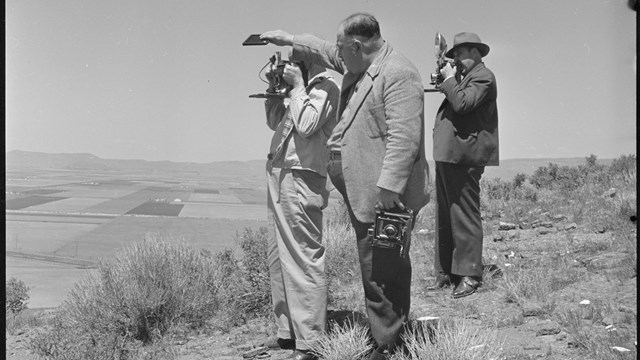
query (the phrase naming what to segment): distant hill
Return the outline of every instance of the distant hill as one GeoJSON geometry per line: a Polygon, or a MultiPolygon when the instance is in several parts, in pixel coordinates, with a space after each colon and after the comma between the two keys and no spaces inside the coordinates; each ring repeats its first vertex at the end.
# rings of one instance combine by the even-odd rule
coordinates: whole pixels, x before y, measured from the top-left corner
{"type": "Polygon", "coordinates": [[[6,171],[45,170],[73,170],[125,172],[131,174],[139,174],[170,173],[174,174],[187,173],[196,176],[205,176],[209,174],[223,175],[227,174],[235,176],[248,177],[263,176],[265,160],[241,161],[224,161],[208,163],[177,162],[116,159],[103,159],[88,153],[71,153],[53,154],[45,153],[14,150],[6,153],[5,161],[6,171]]]}
{"type": "MultiPolygon", "coordinates": [[[[88,153],[77,153],[55,154],[14,150],[6,153],[6,171],[38,170],[66,170],[109,171],[150,174],[155,173],[187,173],[197,176],[205,176],[209,174],[236,176],[248,178],[264,177],[265,160],[235,161],[224,161],[204,163],[111,159],[103,159],[88,153]]],[[[512,179],[516,174],[521,173],[531,175],[540,167],[553,163],[563,166],[577,166],[585,163],[585,157],[581,158],[552,158],[530,159],[513,159],[501,160],[500,166],[494,167],[486,167],[483,178],[493,178],[512,179]]],[[[605,165],[611,164],[612,159],[597,159],[598,163],[605,165]]],[[[434,163],[429,163],[432,174],[434,171],[434,163]]]]}

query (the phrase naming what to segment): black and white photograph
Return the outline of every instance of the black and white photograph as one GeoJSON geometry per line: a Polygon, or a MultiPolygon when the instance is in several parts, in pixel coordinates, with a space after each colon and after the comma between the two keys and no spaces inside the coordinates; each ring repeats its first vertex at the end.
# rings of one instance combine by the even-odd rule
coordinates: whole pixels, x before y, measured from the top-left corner
{"type": "Polygon", "coordinates": [[[526,360],[616,360],[637,358],[637,0],[403,0],[329,0],[322,2],[185,0],[6,0],[5,6],[5,330],[7,360],[230,360],[234,359],[311,360],[526,360]]]}

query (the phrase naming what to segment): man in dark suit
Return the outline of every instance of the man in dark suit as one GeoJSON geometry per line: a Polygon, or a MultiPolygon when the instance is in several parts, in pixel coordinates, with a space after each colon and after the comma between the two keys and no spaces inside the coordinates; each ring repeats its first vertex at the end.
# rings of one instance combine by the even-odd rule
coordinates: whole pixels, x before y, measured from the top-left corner
{"type": "Polygon", "coordinates": [[[499,165],[498,138],[497,88],[495,76],[483,63],[482,58],[488,54],[490,46],[483,44],[477,34],[464,32],[455,35],[453,48],[446,53],[447,57],[454,58],[456,66],[447,65],[440,71],[445,79],[440,86],[446,97],[439,109],[436,117],[433,135],[434,147],[433,155],[436,165],[436,193],[437,199],[435,257],[434,265],[436,273],[435,283],[427,289],[435,290],[454,284],[453,297],[458,298],[473,294],[481,284],[483,271],[482,256],[483,231],[480,210],[480,179],[485,166],[499,165]],[[461,79],[455,75],[461,70],[461,79]]]}
{"type": "Polygon", "coordinates": [[[328,171],[333,184],[342,195],[347,205],[356,235],[368,317],[374,339],[378,345],[369,359],[385,359],[399,341],[401,330],[409,315],[411,275],[410,256],[400,257],[398,251],[372,247],[372,237],[367,233],[375,218],[375,209],[410,208],[416,214],[428,201],[428,168],[424,152],[424,100],[423,83],[416,66],[396,51],[382,38],[377,20],[369,14],[358,13],[348,17],[338,26],[337,43],[333,44],[310,35],[292,35],[279,30],[264,33],[261,37],[276,45],[293,45],[293,57],[333,69],[344,75],[338,112],[339,122],[327,142],[330,152],[328,171]]]}

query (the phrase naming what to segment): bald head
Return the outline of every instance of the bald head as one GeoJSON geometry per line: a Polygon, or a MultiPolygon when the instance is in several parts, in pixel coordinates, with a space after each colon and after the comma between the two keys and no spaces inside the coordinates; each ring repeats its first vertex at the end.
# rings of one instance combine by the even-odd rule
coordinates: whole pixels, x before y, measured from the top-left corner
{"type": "Polygon", "coordinates": [[[339,27],[340,31],[342,31],[343,35],[349,37],[358,37],[364,40],[375,38],[379,38],[381,35],[379,23],[374,16],[366,13],[356,13],[343,20],[339,27]]]}
{"type": "Polygon", "coordinates": [[[381,36],[379,24],[375,17],[366,13],[356,13],[348,17],[339,24],[336,45],[338,49],[338,54],[344,63],[348,71],[357,74],[364,72],[373,61],[384,44],[384,41],[381,36]]]}

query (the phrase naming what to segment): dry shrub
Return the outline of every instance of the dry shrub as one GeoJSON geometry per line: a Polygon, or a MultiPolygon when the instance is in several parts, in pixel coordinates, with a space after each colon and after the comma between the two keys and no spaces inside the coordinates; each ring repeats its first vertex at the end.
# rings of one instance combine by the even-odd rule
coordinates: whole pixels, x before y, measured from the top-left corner
{"type": "Polygon", "coordinates": [[[422,359],[445,360],[480,360],[499,359],[502,354],[503,340],[499,339],[494,331],[473,325],[467,320],[455,321],[451,319],[441,319],[435,328],[430,324],[426,325],[418,323],[402,336],[406,350],[399,351],[391,357],[391,360],[415,360],[422,359]]]}
{"type": "Polygon", "coordinates": [[[118,254],[113,262],[100,262],[96,271],[87,274],[71,291],[60,308],[52,325],[35,337],[31,348],[38,354],[53,359],[128,359],[137,347],[160,339],[172,327],[187,324],[198,327],[208,318],[214,315],[219,306],[218,291],[225,286],[225,278],[220,268],[213,263],[209,257],[186,246],[181,241],[170,239],[166,241],[148,239],[128,247],[118,254]]]}
{"type": "Polygon", "coordinates": [[[216,316],[217,326],[227,331],[230,327],[246,323],[249,319],[257,317],[267,317],[271,311],[271,296],[267,249],[270,234],[266,227],[261,227],[257,231],[247,227],[237,240],[243,253],[242,259],[238,261],[230,250],[218,254],[216,261],[219,267],[223,269],[224,287],[220,289],[218,295],[221,305],[220,311],[216,316]]]}
{"type": "Polygon", "coordinates": [[[30,297],[28,293],[29,289],[23,281],[13,277],[6,282],[5,292],[6,312],[8,313],[17,314],[28,308],[27,307],[27,304],[30,297]]]}

